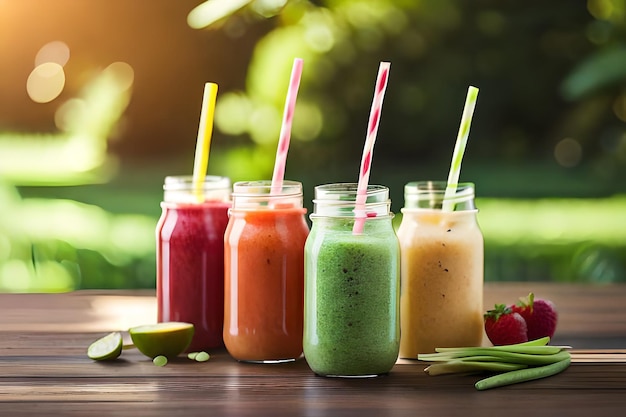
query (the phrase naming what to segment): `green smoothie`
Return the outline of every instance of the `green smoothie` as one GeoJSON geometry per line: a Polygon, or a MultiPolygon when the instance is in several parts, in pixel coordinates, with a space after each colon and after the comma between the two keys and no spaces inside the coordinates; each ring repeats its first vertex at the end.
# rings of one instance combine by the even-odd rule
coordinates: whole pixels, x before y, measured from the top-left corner
{"type": "Polygon", "coordinates": [[[313,226],[305,247],[305,307],[304,352],[308,364],[315,373],[326,376],[368,376],[388,373],[396,362],[399,348],[399,243],[391,225],[391,215],[381,218],[367,220],[363,234],[357,235],[352,234],[353,219],[337,218],[313,218],[313,226]]]}

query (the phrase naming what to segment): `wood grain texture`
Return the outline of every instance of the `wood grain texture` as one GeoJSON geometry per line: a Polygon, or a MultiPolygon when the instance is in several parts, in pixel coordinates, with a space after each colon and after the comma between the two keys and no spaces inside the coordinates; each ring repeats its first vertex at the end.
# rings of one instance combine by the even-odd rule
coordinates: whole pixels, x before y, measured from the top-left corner
{"type": "MultiPolygon", "coordinates": [[[[481,377],[474,375],[428,376],[423,371],[425,363],[400,359],[389,375],[370,379],[337,379],[314,376],[303,359],[288,364],[266,365],[237,363],[223,350],[213,351],[211,361],[200,363],[180,357],[159,368],[135,350],[124,351],[120,359],[110,362],[93,362],[86,357],[86,348],[92,341],[118,326],[152,319],[154,296],[152,291],[132,292],[88,291],[64,294],[0,294],[0,417],[41,415],[50,416],[292,416],[489,416],[500,414],[511,416],[620,416],[626,408],[626,286],[597,287],[532,283],[532,291],[552,300],[559,306],[560,318],[557,341],[574,341],[573,364],[562,374],[541,380],[480,392],[472,386],[481,377]],[[116,319],[107,323],[108,313],[116,319]]],[[[519,284],[486,284],[485,305],[512,301],[531,290],[528,285],[519,284]]]]}

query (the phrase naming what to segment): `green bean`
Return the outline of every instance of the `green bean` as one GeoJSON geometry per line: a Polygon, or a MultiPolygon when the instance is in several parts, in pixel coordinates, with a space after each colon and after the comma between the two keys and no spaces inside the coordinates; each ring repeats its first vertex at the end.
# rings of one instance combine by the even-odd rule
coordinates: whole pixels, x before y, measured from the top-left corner
{"type": "Polygon", "coordinates": [[[471,353],[478,351],[490,350],[507,352],[528,354],[547,355],[557,353],[564,349],[568,349],[570,346],[517,346],[508,345],[504,346],[481,347],[461,348],[436,348],[436,353],[471,353]]]}
{"type": "Polygon", "coordinates": [[[448,352],[437,354],[430,354],[418,355],[418,359],[426,361],[443,362],[455,359],[467,358],[470,360],[475,357],[488,356],[498,358],[498,362],[516,363],[530,365],[545,365],[563,360],[569,353],[564,350],[558,350],[557,353],[549,354],[529,354],[509,352],[487,348],[478,348],[470,351],[462,352],[448,352]]]}
{"type": "Polygon", "coordinates": [[[519,344],[509,345],[510,346],[540,346],[547,345],[550,341],[550,337],[546,336],[541,338],[536,339],[525,342],[517,343],[519,344]]]}
{"type": "MultiPolygon", "coordinates": [[[[549,336],[544,337],[528,341],[514,344],[502,345],[492,346],[488,348],[499,348],[515,350],[517,347],[534,346],[546,346],[551,341],[549,336]]],[[[452,347],[436,348],[436,351],[441,350],[462,350],[480,348],[480,346],[467,346],[463,347],[452,347]]]]}
{"type": "Polygon", "coordinates": [[[466,373],[490,371],[493,372],[504,372],[527,368],[527,365],[521,364],[514,364],[498,362],[476,362],[460,360],[454,360],[449,362],[432,364],[423,370],[431,376],[435,376],[454,373],[466,373]]]}
{"type": "Polygon", "coordinates": [[[548,365],[511,371],[489,377],[476,382],[475,387],[479,390],[484,390],[512,384],[548,377],[559,373],[565,370],[570,365],[571,359],[569,352],[565,351],[567,357],[561,361],[548,365]]]}
{"type": "MultiPolygon", "coordinates": [[[[458,361],[481,362],[489,362],[521,364],[527,364],[518,358],[512,359],[509,357],[505,357],[493,355],[477,355],[475,356],[470,356],[455,358],[448,359],[444,357],[437,359],[430,360],[430,362],[441,362],[458,361]]],[[[545,362],[545,364],[553,363],[565,358],[563,356],[549,355],[543,355],[539,358],[545,362]]],[[[530,359],[536,359],[534,356],[530,359]]]]}
{"type": "Polygon", "coordinates": [[[444,358],[446,354],[453,358],[480,354],[476,352],[493,351],[506,351],[515,353],[546,354],[551,354],[556,353],[566,347],[554,346],[546,346],[550,339],[549,337],[545,337],[535,340],[511,345],[487,347],[461,347],[435,348],[436,353],[424,354],[419,354],[418,359],[426,360],[431,359],[444,358]]]}

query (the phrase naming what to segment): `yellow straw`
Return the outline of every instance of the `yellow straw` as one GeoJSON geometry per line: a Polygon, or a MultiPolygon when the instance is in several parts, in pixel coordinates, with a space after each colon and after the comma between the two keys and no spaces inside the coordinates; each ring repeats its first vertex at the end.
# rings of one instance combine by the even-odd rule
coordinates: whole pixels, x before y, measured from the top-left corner
{"type": "Polygon", "coordinates": [[[207,173],[210,145],[213,127],[213,122],[218,85],[214,83],[205,83],[201,114],[196,145],[193,173],[193,181],[195,194],[199,203],[204,200],[202,185],[207,173]]]}

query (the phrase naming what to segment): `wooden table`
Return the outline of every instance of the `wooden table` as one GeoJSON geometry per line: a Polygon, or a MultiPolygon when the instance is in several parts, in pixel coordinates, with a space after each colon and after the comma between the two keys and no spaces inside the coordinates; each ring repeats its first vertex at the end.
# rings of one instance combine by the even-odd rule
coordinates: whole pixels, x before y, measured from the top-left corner
{"type": "Polygon", "coordinates": [[[626,411],[626,286],[616,285],[598,287],[555,284],[502,284],[486,284],[485,308],[497,302],[510,302],[532,290],[539,296],[552,299],[560,311],[560,323],[553,343],[573,345],[573,363],[566,371],[550,378],[479,392],[472,386],[478,376],[449,376],[431,377],[423,373],[424,363],[400,360],[388,376],[369,379],[334,379],[314,376],[304,360],[282,365],[258,365],[237,363],[224,351],[213,352],[210,362],[198,363],[181,357],[162,367],[157,367],[135,350],[128,350],[115,362],[93,362],[86,357],[86,348],[92,341],[108,332],[155,321],[154,292],[114,292],[82,291],[65,294],[0,294],[0,417],[41,415],[46,416],[288,416],[493,416],[497,413],[507,416],[621,416],[626,411]]]}

